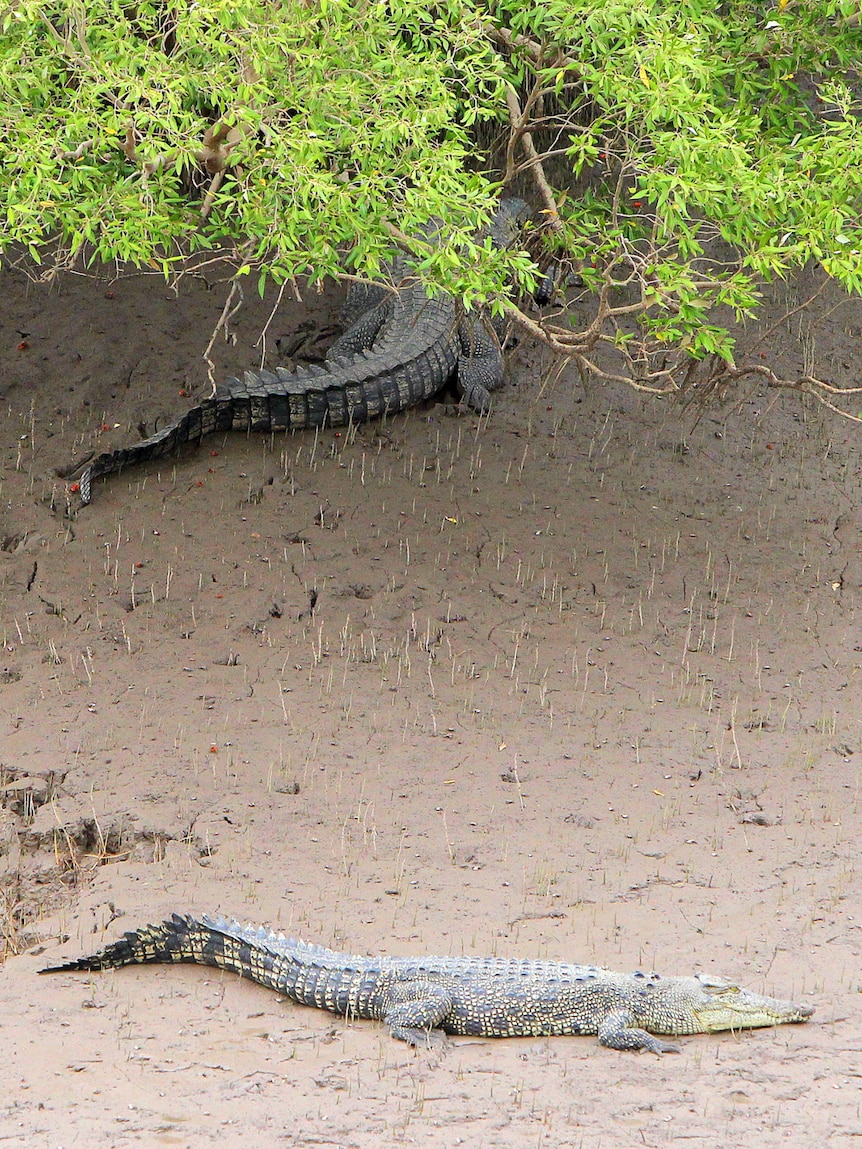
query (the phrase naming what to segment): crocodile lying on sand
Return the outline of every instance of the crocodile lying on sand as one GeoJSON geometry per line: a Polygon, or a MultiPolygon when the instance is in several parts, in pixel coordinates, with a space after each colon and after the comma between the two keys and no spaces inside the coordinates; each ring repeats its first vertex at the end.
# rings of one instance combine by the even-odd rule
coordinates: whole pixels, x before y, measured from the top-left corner
{"type": "MultiPolygon", "coordinates": [[[[497,332],[484,312],[459,313],[454,297],[443,294],[431,298],[405,257],[399,255],[384,269],[395,290],[368,283],[352,285],[342,317],[347,328],[331,348],[323,365],[246,372],[241,380],[233,377],[216,387],[213,395],[156,434],[132,446],[100,454],[83,471],[78,484],[82,503],[90,503],[92,480],[198,443],[204,435],[232,430],[268,432],[355,424],[396,412],[431,397],[455,378],[464,404],[483,413],[490,406],[490,392],[503,384],[503,358],[497,332]]],[[[502,200],[486,231],[497,246],[512,245],[530,211],[521,199],[502,200]]]]}
{"type": "Polygon", "coordinates": [[[126,933],[123,938],[95,954],[44,969],[42,973],[113,968],[136,963],[192,962],[224,969],[273,989],[295,1002],[353,1017],[383,1020],[392,1035],[413,1045],[430,1044],[435,1030],[451,1034],[491,1037],[597,1035],[601,1044],[619,1050],[647,1049],[655,1053],[678,1052],[679,1048],[653,1035],[684,1035],[769,1026],[807,1020],[814,1012],[813,1007],[757,995],[707,975],[663,978],[654,973],[621,974],[598,967],[553,962],[453,957],[402,958],[392,957],[363,958],[288,939],[283,935],[223,918],[172,915],[172,920],[126,933]]]}

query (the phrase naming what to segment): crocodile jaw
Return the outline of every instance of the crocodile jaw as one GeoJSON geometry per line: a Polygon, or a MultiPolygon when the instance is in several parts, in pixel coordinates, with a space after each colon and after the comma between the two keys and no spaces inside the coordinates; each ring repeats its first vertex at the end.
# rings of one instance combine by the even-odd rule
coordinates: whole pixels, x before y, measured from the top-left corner
{"type": "Polygon", "coordinates": [[[697,978],[703,992],[700,1001],[693,1005],[692,1009],[703,1032],[709,1033],[730,1030],[764,1027],[788,1023],[804,1022],[815,1013],[814,1007],[758,995],[723,980],[700,973],[697,978]]]}

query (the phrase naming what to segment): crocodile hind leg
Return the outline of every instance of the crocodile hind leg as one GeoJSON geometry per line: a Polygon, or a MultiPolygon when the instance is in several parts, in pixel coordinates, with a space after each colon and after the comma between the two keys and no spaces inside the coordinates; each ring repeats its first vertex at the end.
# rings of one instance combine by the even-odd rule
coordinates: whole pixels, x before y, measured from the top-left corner
{"type": "Polygon", "coordinates": [[[415,1047],[439,1045],[445,1040],[439,1028],[452,1009],[454,1004],[451,991],[430,982],[415,980],[397,984],[393,990],[390,1004],[383,1015],[383,1019],[393,1036],[415,1047]]]}
{"type": "Polygon", "coordinates": [[[491,407],[491,392],[502,387],[504,372],[504,359],[499,340],[491,325],[481,317],[466,316],[460,320],[458,329],[460,354],[457,370],[457,381],[463,404],[480,413],[486,413],[491,407]]]}
{"type": "Polygon", "coordinates": [[[391,316],[393,308],[391,294],[376,284],[354,283],[349,290],[347,300],[342,311],[342,320],[345,330],[332,344],[326,356],[327,362],[342,356],[372,349],[382,329],[391,316]]]}

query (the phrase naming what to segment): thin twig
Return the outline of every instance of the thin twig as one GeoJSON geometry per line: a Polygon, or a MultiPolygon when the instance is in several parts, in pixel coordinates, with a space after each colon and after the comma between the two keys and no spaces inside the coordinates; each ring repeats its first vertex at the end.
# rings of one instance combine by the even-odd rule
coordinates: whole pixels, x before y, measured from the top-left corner
{"type": "MultiPolygon", "coordinates": [[[[264,325],[256,342],[255,346],[261,346],[261,354],[260,365],[261,369],[264,367],[266,358],[266,340],[267,332],[281,304],[285,290],[287,286],[287,281],[280,285],[276,300],[264,325]]],[[[295,283],[294,284],[294,290],[297,296],[298,294],[295,283]]]]}
{"type": "Polygon", "coordinates": [[[233,278],[230,289],[220,316],[213,330],[209,341],[203,353],[202,357],[207,364],[207,374],[213,389],[214,394],[216,386],[214,375],[215,365],[209,355],[219,331],[225,327],[234,314],[243,306],[243,293],[237,277],[233,278]],[[233,306],[233,299],[236,294],[240,295],[237,303],[233,306]]]}

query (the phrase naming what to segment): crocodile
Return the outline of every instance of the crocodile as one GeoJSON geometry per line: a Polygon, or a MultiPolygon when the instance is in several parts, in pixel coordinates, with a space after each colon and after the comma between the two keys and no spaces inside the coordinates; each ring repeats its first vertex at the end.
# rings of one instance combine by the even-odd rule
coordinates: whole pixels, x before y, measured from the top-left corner
{"type": "Polygon", "coordinates": [[[721,979],[704,975],[664,978],[654,973],[623,974],[602,968],[549,961],[459,957],[361,957],[290,939],[279,933],[220,917],[173,915],[169,921],[131,931],[93,955],[42,969],[40,973],[109,969],[137,963],[191,962],[231,971],[277,991],[295,1002],[354,1018],[383,1020],[392,1036],[415,1046],[440,1042],[443,1033],[489,1037],[596,1035],[602,1045],[619,1050],[645,1049],[657,1053],[679,1052],[679,1047],[655,1035],[676,1036],[770,1026],[807,1020],[815,1012],[811,1006],[760,996],[721,979]]]}
{"type": "MultiPolygon", "coordinates": [[[[395,413],[429,398],[455,379],[464,405],[483,413],[490,408],[490,392],[503,384],[503,360],[498,329],[483,311],[461,312],[451,294],[430,296],[407,257],[398,254],[383,270],[394,289],[366,282],[351,284],[342,318],[346,329],[331,347],[323,364],[244,372],[243,378],[231,377],[215,387],[213,393],[174,422],[136,444],[97,455],[82,472],[77,487],[83,504],[90,503],[93,479],[154,459],[198,443],[205,435],[232,430],[269,432],[343,426],[395,413]]],[[[530,212],[523,200],[512,197],[501,201],[485,232],[500,247],[512,245],[530,212]]],[[[433,240],[438,223],[428,225],[422,238],[433,240]]]]}

